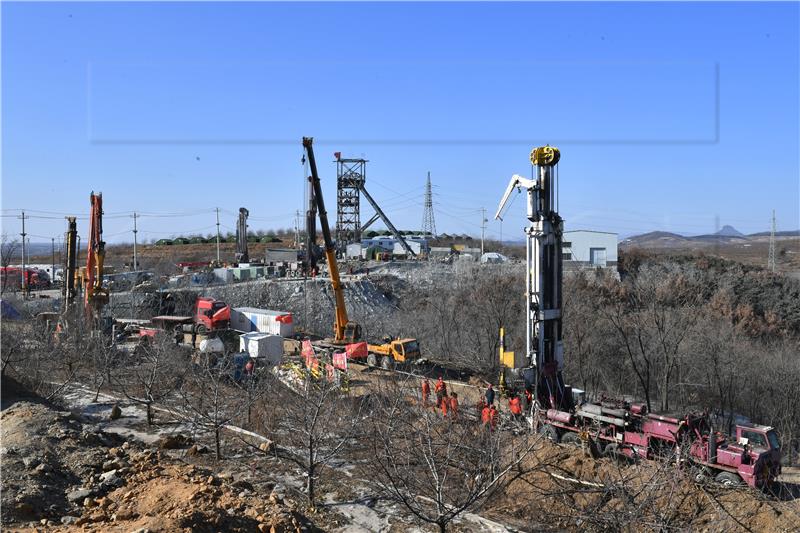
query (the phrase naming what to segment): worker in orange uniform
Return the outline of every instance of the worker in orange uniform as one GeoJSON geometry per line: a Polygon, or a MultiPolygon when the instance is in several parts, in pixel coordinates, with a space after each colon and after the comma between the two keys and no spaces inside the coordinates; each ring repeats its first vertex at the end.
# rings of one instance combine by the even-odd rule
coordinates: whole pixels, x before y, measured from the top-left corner
{"type": "Polygon", "coordinates": [[[489,406],[485,404],[481,412],[481,421],[483,425],[483,426],[488,427],[491,421],[491,411],[489,406]]]}
{"type": "Polygon", "coordinates": [[[492,430],[496,429],[497,422],[498,412],[495,406],[492,404],[489,408],[489,419],[490,425],[492,430]]]}
{"type": "Polygon", "coordinates": [[[516,420],[522,420],[522,410],[521,401],[519,396],[515,394],[509,400],[509,407],[512,414],[512,418],[516,420]]]}
{"type": "Polygon", "coordinates": [[[446,385],[443,380],[442,376],[439,376],[434,388],[437,398],[437,407],[441,407],[441,404],[444,397],[447,396],[447,390],[446,385]]]}
{"type": "Polygon", "coordinates": [[[423,406],[427,405],[431,389],[430,384],[427,378],[424,378],[422,385],[422,400],[423,406]]]}
{"type": "Polygon", "coordinates": [[[449,408],[451,416],[455,419],[458,418],[458,409],[459,405],[458,400],[458,396],[456,392],[453,392],[449,399],[449,408]]]}
{"type": "Polygon", "coordinates": [[[446,394],[440,399],[439,406],[441,408],[442,414],[443,417],[446,418],[448,414],[449,399],[446,394]]]}
{"type": "Polygon", "coordinates": [[[532,405],[533,399],[531,391],[528,387],[525,387],[524,392],[526,400],[525,408],[528,412],[532,409],[532,405]]]}

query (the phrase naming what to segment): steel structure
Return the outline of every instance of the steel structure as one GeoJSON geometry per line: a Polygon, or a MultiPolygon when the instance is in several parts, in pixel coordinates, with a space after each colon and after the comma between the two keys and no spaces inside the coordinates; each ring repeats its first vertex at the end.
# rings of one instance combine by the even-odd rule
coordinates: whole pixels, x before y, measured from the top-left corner
{"type": "Polygon", "coordinates": [[[68,226],[65,236],[65,248],[66,248],[62,289],[62,307],[65,312],[71,308],[77,293],[76,281],[77,267],[77,256],[78,252],[77,247],[77,227],[76,216],[66,217],[68,226]]]}
{"type": "Polygon", "coordinates": [[[341,158],[341,153],[336,152],[337,180],[337,212],[336,235],[336,246],[340,251],[345,249],[349,243],[361,243],[360,200],[360,192],[364,185],[366,177],[365,173],[367,159],[349,159],[341,158]]]}
{"type": "Polygon", "coordinates": [[[533,149],[530,158],[535,170],[535,177],[530,179],[517,175],[513,175],[494,218],[502,220],[501,214],[514,189],[526,189],[528,198],[527,213],[529,224],[525,231],[527,238],[526,298],[526,368],[519,369],[527,385],[532,385],[539,408],[568,410],[572,403],[571,394],[565,386],[562,375],[563,359],[562,324],[562,279],[563,275],[562,250],[563,221],[557,211],[557,164],[560,158],[560,151],[556,147],[545,146],[533,149]]]}
{"type": "Polygon", "coordinates": [[[237,220],[236,233],[236,246],[235,259],[236,263],[249,263],[249,256],[247,236],[247,220],[250,212],[244,207],[240,207],[237,220]]]}
{"type": "Polygon", "coordinates": [[[433,206],[432,192],[432,188],[430,176],[430,172],[428,172],[425,196],[422,229],[422,234],[435,238],[436,234],[436,229],[433,206]]]}

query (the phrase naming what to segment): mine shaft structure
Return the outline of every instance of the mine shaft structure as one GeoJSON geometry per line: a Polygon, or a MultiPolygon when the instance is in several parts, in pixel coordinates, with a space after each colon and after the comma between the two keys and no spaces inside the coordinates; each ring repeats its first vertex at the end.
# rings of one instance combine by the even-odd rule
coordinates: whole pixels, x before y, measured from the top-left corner
{"type": "Polygon", "coordinates": [[[533,179],[516,175],[512,177],[494,218],[502,220],[502,213],[514,189],[527,191],[527,218],[530,224],[525,228],[526,240],[526,367],[515,369],[524,380],[526,385],[533,388],[533,395],[540,409],[552,409],[567,410],[572,407],[572,396],[562,378],[563,358],[562,321],[562,280],[563,276],[562,251],[563,221],[557,211],[558,164],[561,152],[555,147],[546,146],[533,149],[530,158],[533,168],[533,179]]]}
{"type": "Polygon", "coordinates": [[[103,269],[105,254],[105,243],[102,239],[102,217],[103,213],[102,202],[102,195],[91,192],[90,199],[89,235],[88,241],[86,274],[84,292],[84,303],[87,316],[95,321],[99,320],[103,308],[109,300],[108,290],[103,287],[103,269]]]}
{"type": "Polygon", "coordinates": [[[337,181],[337,211],[336,234],[336,245],[340,252],[346,250],[347,245],[353,243],[360,243],[362,231],[360,217],[360,192],[366,177],[365,173],[367,160],[363,159],[355,159],[343,158],[337,151],[336,155],[337,181]]]}

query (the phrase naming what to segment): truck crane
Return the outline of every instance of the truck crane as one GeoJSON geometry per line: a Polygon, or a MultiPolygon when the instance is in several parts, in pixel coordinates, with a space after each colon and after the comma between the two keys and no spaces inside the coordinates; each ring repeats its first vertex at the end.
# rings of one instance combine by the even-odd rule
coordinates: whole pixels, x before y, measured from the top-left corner
{"type": "Polygon", "coordinates": [[[89,234],[87,252],[86,279],[84,291],[84,303],[87,316],[95,320],[99,319],[104,305],[108,302],[109,298],[108,290],[103,287],[103,267],[105,255],[105,243],[102,239],[102,194],[96,194],[92,191],[90,198],[89,234]]]}
{"type": "Polygon", "coordinates": [[[247,220],[250,212],[242,206],[239,210],[239,214],[237,223],[236,240],[236,248],[235,259],[236,263],[249,263],[249,259],[247,235],[247,220]]]}
{"type": "Polygon", "coordinates": [[[313,186],[314,197],[323,235],[325,247],[325,254],[334,294],[335,308],[334,333],[333,343],[339,345],[357,342],[361,340],[361,329],[360,325],[349,320],[345,304],[343,290],[338,269],[335,246],[332,239],[329,225],[313,150],[313,138],[304,136],[302,142],[306,153],[311,173],[310,179],[313,186]]]}
{"type": "Polygon", "coordinates": [[[562,375],[564,357],[562,335],[562,243],[563,221],[557,212],[558,164],[561,152],[555,147],[546,146],[533,149],[529,157],[536,170],[533,180],[514,174],[500,202],[495,218],[499,220],[514,189],[528,191],[527,217],[530,223],[526,229],[526,357],[519,363],[501,349],[502,364],[511,368],[534,391],[531,418],[534,429],[552,441],[567,443],[589,442],[594,448],[608,456],[617,457],[676,460],[680,466],[688,465],[698,481],[711,478],[724,485],[746,484],[761,488],[768,487],[781,472],[781,449],[777,434],[773,427],[751,424],[737,424],[734,435],[728,436],[714,430],[708,413],[657,414],[648,412],[647,404],[604,398],[597,402],[586,401],[584,392],[565,385],[562,375]]]}

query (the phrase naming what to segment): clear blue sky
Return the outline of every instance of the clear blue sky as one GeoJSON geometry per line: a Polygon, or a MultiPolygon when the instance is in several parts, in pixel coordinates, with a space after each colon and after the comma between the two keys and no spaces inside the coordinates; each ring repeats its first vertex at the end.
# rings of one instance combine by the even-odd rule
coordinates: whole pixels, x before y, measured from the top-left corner
{"type": "MultiPolygon", "coordinates": [[[[87,215],[91,190],[104,192],[106,241],[131,241],[129,212],[188,214],[140,218],[140,237],[147,239],[214,229],[213,207],[223,208],[223,230],[233,229],[237,207],[248,206],[253,230],[293,226],[294,210],[304,208],[300,137],[313,135],[331,220],[335,219],[335,151],[368,158],[367,186],[400,228],[420,228],[425,175],[432,172],[438,231],[479,234],[481,206],[490,219],[512,173],[529,173],[528,151],[537,144],[552,143],[562,148],[560,207],[568,229],[614,230],[623,236],[657,229],[692,234],[713,232],[717,220],[747,233],[768,230],[772,208],[777,210],[779,230],[800,228],[798,69],[798,3],[490,3],[322,3],[83,3],[2,3],[2,231],[19,234],[18,208],[43,217],[28,221],[34,243],[64,233],[63,214],[87,215]]],[[[488,236],[521,239],[525,205],[517,199],[504,223],[490,222],[488,236]]]]}

